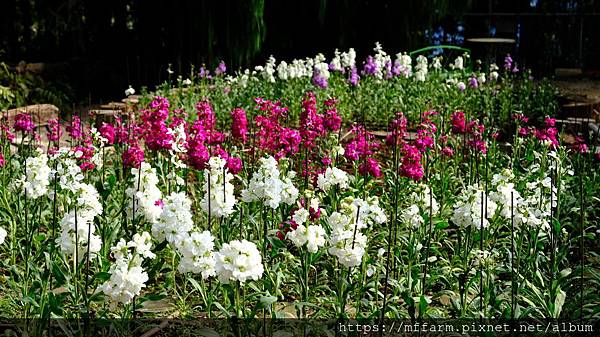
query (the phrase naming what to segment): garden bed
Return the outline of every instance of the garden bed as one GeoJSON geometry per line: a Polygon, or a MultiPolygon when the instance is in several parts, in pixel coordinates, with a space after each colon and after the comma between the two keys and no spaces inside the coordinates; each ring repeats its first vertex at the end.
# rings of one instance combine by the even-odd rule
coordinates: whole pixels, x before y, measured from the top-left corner
{"type": "Polygon", "coordinates": [[[378,47],[374,56],[365,61],[360,72],[351,52],[338,54],[328,63],[321,56],[284,64],[269,60],[265,66],[228,76],[223,63],[214,73],[203,70],[118,105],[98,107],[92,115],[48,122],[45,131],[29,112],[20,113],[12,123],[3,122],[0,173],[0,307],[5,314],[25,318],[185,319],[198,318],[274,319],[287,317],[318,319],[523,319],[595,319],[599,280],[597,254],[599,174],[595,155],[580,134],[573,134],[568,147],[553,118],[559,110],[554,88],[546,81],[534,81],[508,58],[502,68],[469,62],[466,55],[448,64],[424,58],[413,60],[400,53],[394,60],[378,47]],[[42,132],[50,143],[41,145],[42,132]]]}

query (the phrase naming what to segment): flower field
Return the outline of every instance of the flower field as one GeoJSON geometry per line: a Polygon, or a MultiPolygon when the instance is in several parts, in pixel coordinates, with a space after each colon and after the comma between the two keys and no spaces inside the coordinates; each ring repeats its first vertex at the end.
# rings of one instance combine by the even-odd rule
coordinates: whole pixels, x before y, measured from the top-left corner
{"type": "Polygon", "coordinates": [[[599,319],[600,279],[597,240],[600,186],[597,154],[585,142],[586,134],[575,134],[575,144],[564,144],[555,116],[558,109],[554,88],[547,82],[534,79],[508,56],[500,66],[473,61],[465,54],[449,60],[404,54],[388,55],[378,44],[369,58],[359,61],[353,51],[279,63],[272,57],[262,66],[228,75],[224,62],[214,72],[201,68],[188,77],[173,78],[150,94],[144,90],[135,112],[100,120],[98,116],[76,116],[48,121],[46,127],[36,127],[30,114],[3,116],[0,167],[0,311],[5,318],[196,318],[200,317],[277,318],[390,318],[599,319]]]}

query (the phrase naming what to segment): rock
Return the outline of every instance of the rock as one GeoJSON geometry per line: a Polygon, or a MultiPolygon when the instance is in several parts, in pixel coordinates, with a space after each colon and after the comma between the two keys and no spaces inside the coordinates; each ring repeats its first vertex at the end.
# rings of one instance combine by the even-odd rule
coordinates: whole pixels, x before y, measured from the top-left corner
{"type": "Polygon", "coordinates": [[[14,123],[14,118],[17,114],[22,113],[29,113],[32,117],[35,124],[39,126],[46,126],[49,119],[54,119],[58,118],[59,113],[59,109],[55,105],[49,104],[37,104],[35,105],[31,105],[8,110],[8,111],[4,113],[8,115],[8,123],[11,127],[14,123]]]}

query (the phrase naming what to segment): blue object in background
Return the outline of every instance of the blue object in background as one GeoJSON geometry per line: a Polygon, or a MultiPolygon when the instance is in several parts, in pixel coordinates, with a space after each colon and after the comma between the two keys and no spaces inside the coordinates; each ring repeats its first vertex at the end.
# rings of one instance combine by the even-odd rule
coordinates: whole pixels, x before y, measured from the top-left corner
{"type": "Polygon", "coordinates": [[[520,45],[521,31],[521,24],[519,23],[517,24],[516,37],[516,41],[515,45],[517,50],[518,50],[520,45]]]}
{"type": "Polygon", "coordinates": [[[492,25],[489,30],[489,33],[490,37],[495,37],[496,35],[496,27],[493,25],[492,25]]]}
{"type": "Polygon", "coordinates": [[[530,7],[534,8],[537,7],[538,1],[539,0],[530,0],[530,7]]]}
{"type": "Polygon", "coordinates": [[[576,0],[570,0],[566,2],[566,10],[570,11],[574,11],[577,10],[578,6],[578,1],[576,0]]]}
{"type": "MultiPolygon", "coordinates": [[[[434,29],[426,29],[424,33],[425,42],[431,46],[438,46],[443,44],[458,45],[463,45],[465,40],[464,33],[465,29],[462,23],[463,22],[459,22],[455,29],[449,29],[447,30],[441,25],[434,29]]],[[[443,54],[444,50],[441,48],[436,48],[431,52],[430,57],[434,57],[443,54]]]]}

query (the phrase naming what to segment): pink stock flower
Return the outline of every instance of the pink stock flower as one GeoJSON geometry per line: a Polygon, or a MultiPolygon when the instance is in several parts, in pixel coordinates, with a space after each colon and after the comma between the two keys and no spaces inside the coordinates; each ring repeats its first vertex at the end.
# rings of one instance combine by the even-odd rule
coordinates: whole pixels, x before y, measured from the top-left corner
{"type": "Polygon", "coordinates": [[[83,136],[82,132],[81,121],[79,117],[77,116],[72,116],[71,124],[67,126],[67,130],[70,136],[73,140],[79,139],[83,136]]]}
{"type": "Polygon", "coordinates": [[[530,135],[531,133],[531,129],[528,127],[522,127],[518,129],[518,136],[521,137],[526,137],[530,135]]]}
{"type": "Polygon", "coordinates": [[[359,172],[363,175],[370,175],[376,178],[378,178],[382,176],[381,170],[379,164],[376,159],[370,157],[366,159],[366,161],[359,166],[359,172]]]}
{"type": "Polygon", "coordinates": [[[95,168],[95,164],[94,164],[91,162],[82,162],[79,166],[82,171],[84,172],[88,170],[91,170],[95,168]]]}
{"type": "Polygon", "coordinates": [[[451,157],[454,155],[454,150],[450,147],[446,147],[442,148],[442,153],[444,156],[451,157]]]}
{"type": "Polygon", "coordinates": [[[191,166],[196,169],[201,170],[205,168],[206,164],[210,158],[210,154],[207,148],[204,143],[206,138],[206,134],[204,130],[200,124],[195,122],[191,132],[188,135],[188,150],[187,148],[188,161],[191,166]]]}
{"type": "Polygon", "coordinates": [[[323,116],[317,112],[317,106],[315,93],[308,91],[302,101],[302,109],[300,115],[300,133],[303,145],[308,148],[312,148],[316,145],[314,140],[318,137],[325,135],[325,128],[323,122],[323,116]]]}
{"type": "Polygon", "coordinates": [[[418,149],[414,146],[405,143],[402,152],[403,157],[400,169],[400,174],[405,177],[418,181],[423,177],[424,172],[423,167],[421,161],[422,156],[418,149]]]}
{"type": "Polygon", "coordinates": [[[458,134],[462,134],[466,133],[467,128],[466,127],[466,121],[464,112],[455,112],[451,115],[452,131],[454,133],[458,134]]]}
{"type": "Polygon", "coordinates": [[[247,121],[246,113],[243,109],[239,108],[235,108],[231,113],[232,118],[231,133],[234,138],[239,139],[244,143],[246,142],[247,138],[247,131],[248,133],[247,126],[248,122],[247,121]]]}
{"type": "Polygon", "coordinates": [[[289,128],[283,128],[280,133],[280,137],[278,147],[279,151],[276,153],[275,158],[289,157],[299,152],[299,149],[301,141],[301,136],[299,131],[289,128]]]}
{"type": "Polygon", "coordinates": [[[325,101],[324,104],[326,110],[323,122],[326,129],[330,131],[336,131],[341,128],[342,120],[341,116],[338,114],[336,105],[338,101],[334,98],[325,101]]]}
{"type": "Polygon", "coordinates": [[[219,146],[216,146],[213,151],[213,154],[220,156],[221,158],[226,160],[226,168],[233,174],[237,174],[242,170],[243,166],[241,158],[232,156],[225,150],[219,146]]]}
{"type": "Polygon", "coordinates": [[[59,147],[55,147],[57,146],[53,147],[50,147],[48,150],[48,154],[50,155],[54,155],[58,153],[59,151],[59,147]]]}
{"type": "Polygon", "coordinates": [[[434,143],[433,137],[430,136],[430,133],[425,130],[421,129],[417,131],[417,137],[415,141],[415,146],[420,150],[418,151],[424,152],[428,149],[433,147],[434,143]]]}
{"type": "Polygon", "coordinates": [[[226,137],[224,134],[215,130],[216,124],[216,117],[214,112],[209,102],[205,100],[197,103],[196,105],[197,115],[198,117],[195,123],[202,127],[205,131],[206,137],[205,142],[212,145],[220,144],[224,142],[226,137]]]}
{"type": "Polygon", "coordinates": [[[231,173],[235,175],[239,173],[243,168],[243,166],[241,158],[237,157],[230,156],[227,160],[226,166],[231,173]]]}
{"type": "Polygon", "coordinates": [[[14,123],[14,131],[17,132],[21,131],[22,132],[30,132],[35,129],[35,125],[30,114],[22,113],[20,113],[15,116],[14,123]]]}
{"type": "Polygon", "coordinates": [[[589,149],[587,144],[585,142],[584,138],[580,136],[576,136],[575,138],[576,144],[573,145],[573,149],[578,153],[583,154],[588,153],[589,149]]]}
{"type": "Polygon", "coordinates": [[[299,131],[281,126],[279,122],[279,118],[284,117],[289,109],[282,107],[280,102],[274,102],[260,98],[256,98],[257,108],[260,111],[266,113],[266,115],[259,115],[255,117],[254,122],[258,130],[255,134],[256,146],[260,149],[269,153],[273,154],[276,159],[292,156],[298,152],[302,138],[299,131]]]}
{"type": "Polygon", "coordinates": [[[486,154],[487,152],[487,146],[485,141],[480,139],[476,139],[474,140],[470,140],[468,143],[468,145],[477,151],[483,154],[486,154]]]}
{"type": "Polygon", "coordinates": [[[386,138],[386,143],[391,146],[395,140],[397,144],[401,144],[404,140],[406,133],[408,121],[406,117],[404,116],[402,112],[396,112],[396,118],[391,122],[390,126],[390,130],[391,130],[388,134],[386,138]]]}
{"type": "Polygon", "coordinates": [[[476,120],[472,120],[468,122],[467,127],[467,132],[473,136],[481,136],[483,135],[485,130],[485,125],[481,124],[476,120]]]}
{"type": "Polygon", "coordinates": [[[549,142],[552,147],[559,147],[559,142],[557,138],[558,134],[558,130],[555,128],[556,120],[553,118],[546,117],[545,120],[545,128],[536,129],[534,132],[534,136],[539,140],[543,142],[549,142]]]}
{"type": "Polygon", "coordinates": [[[171,149],[174,139],[173,134],[169,132],[166,122],[169,116],[169,110],[170,104],[168,99],[158,96],[156,96],[150,105],[150,109],[141,110],[142,132],[147,148],[153,151],[157,151],[163,149],[167,150],[171,149]]]}
{"type": "Polygon", "coordinates": [[[197,102],[196,107],[197,117],[200,122],[205,129],[206,130],[213,130],[216,125],[216,119],[215,114],[210,104],[207,100],[197,102]]]}
{"type": "Polygon", "coordinates": [[[4,138],[10,143],[14,142],[15,138],[15,137],[14,133],[11,132],[8,126],[4,125],[2,125],[1,124],[0,129],[3,135],[3,139],[4,138]]]}
{"type": "Polygon", "coordinates": [[[78,163],[82,171],[93,169],[95,166],[91,161],[94,154],[95,150],[91,143],[86,138],[84,146],[78,145],[80,146],[75,146],[72,150],[75,154],[78,163]]]}
{"type": "Polygon", "coordinates": [[[544,123],[545,121],[545,124],[546,128],[555,127],[556,121],[556,119],[548,117],[546,117],[544,123]]]}
{"type": "Polygon", "coordinates": [[[136,126],[133,130],[135,130],[134,134],[130,136],[130,130],[131,132],[133,127],[127,127],[122,121],[121,116],[115,116],[115,121],[116,121],[114,130],[115,132],[115,143],[121,144],[124,143],[128,143],[130,139],[137,139],[137,133],[140,128],[136,126]]]}
{"type": "Polygon", "coordinates": [[[512,119],[517,122],[527,123],[529,122],[529,118],[527,117],[522,113],[515,113],[517,114],[513,114],[512,119]]]}
{"type": "Polygon", "coordinates": [[[5,164],[5,160],[1,152],[0,155],[0,168],[2,168],[5,164]]]}
{"type": "Polygon", "coordinates": [[[138,145],[134,145],[130,147],[124,152],[123,151],[122,157],[123,163],[125,167],[134,168],[139,168],[141,164],[144,160],[144,152],[138,145]]]}
{"type": "Polygon", "coordinates": [[[103,122],[99,129],[99,134],[100,132],[101,136],[107,139],[107,144],[111,144],[110,145],[114,144],[116,136],[114,126],[111,124],[105,123],[103,122]]]}
{"type": "Polygon", "coordinates": [[[62,131],[60,127],[60,123],[58,119],[51,119],[49,120],[48,121],[48,130],[47,135],[48,141],[53,142],[59,142],[60,139],[62,135],[62,131]]]}
{"type": "Polygon", "coordinates": [[[351,130],[354,137],[350,142],[346,144],[344,156],[349,160],[353,160],[353,161],[370,156],[379,148],[379,144],[374,141],[372,134],[368,133],[364,127],[359,125],[354,125],[351,130]]]}

